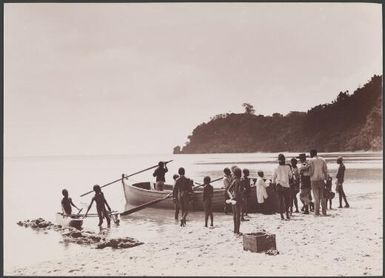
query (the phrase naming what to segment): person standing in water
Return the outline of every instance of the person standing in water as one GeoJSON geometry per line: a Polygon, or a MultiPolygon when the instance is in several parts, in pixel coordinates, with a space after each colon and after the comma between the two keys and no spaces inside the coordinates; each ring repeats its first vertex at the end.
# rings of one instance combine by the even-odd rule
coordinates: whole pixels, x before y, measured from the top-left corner
{"type": "Polygon", "coordinates": [[[281,219],[284,220],[284,216],[283,212],[285,211],[287,220],[290,220],[289,213],[289,208],[291,200],[290,189],[289,181],[292,177],[292,173],[289,165],[285,165],[285,157],[283,154],[279,154],[278,158],[279,166],[274,170],[273,179],[273,183],[277,185],[278,194],[280,207],[280,211],[281,219]]]}
{"type": "Polygon", "coordinates": [[[71,206],[75,207],[79,212],[80,210],[73,202],[71,198],[69,198],[69,194],[67,189],[63,189],[62,191],[62,195],[64,196],[61,202],[63,214],[70,215],[72,214],[72,208],[71,206]]]}
{"type": "Polygon", "coordinates": [[[210,216],[210,226],[213,227],[213,217],[212,206],[213,190],[213,186],[210,184],[211,180],[209,176],[206,176],[204,179],[203,198],[203,202],[205,214],[205,227],[208,227],[208,219],[210,216]]]}
{"type": "Polygon", "coordinates": [[[231,211],[231,205],[227,204],[226,201],[230,199],[230,196],[228,194],[228,188],[230,187],[232,180],[231,172],[229,168],[225,168],[224,170],[223,185],[224,190],[225,188],[224,199],[224,213],[227,214],[230,209],[231,211]]]}
{"type": "Polygon", "coordinates": [[[179,225],[184,226],[186,225],[186,219],[188,212],[190,197],[193,193],[192,184],[193,186],[193,181],[185,176],[185,169],[181,167],[178,171],[179,177],[176,181],[175,186],[173,190],[173,196],[177,198],[182,215],[181,224],[179,225]]]}
{"type": "Polygon", "coordinates": [[[343,187],[344,178],[345,170],[345,166],[343,163],[343,159],[342,157],[338,157],[337,160],[337,164],[339,164],[339,167],[336,176],[336,192],[338,192],[339,196],[339,208],[342,208],[342,199],[344,199],[345,204],[345,208],[349,208],[350,207],[345,194],[343,187]]]}
{"type": "Polygon", "coordinates": [[[160,161],[158,164],[158,168],[154,171],[153,176],[157,178],[156,179],[155,189],[159,191],[163,191],[163,189],[165,181],[165,173],[169,172],[168,171],[167,166],[164,162],[160,161]]]}
{"type": "Polygon", "coordinates": [[[86,218],[92,205],[95,200],[97,212],[99,218],[99,222],[98,226],[101,226],[103,222],[103,218],[106,218],[108,228],[109,226],[110,228],[110,218],[109,214],[111,211],[111,209],[104,196],[99,185],[94,185],[92,189],[96,192],[95,193],[94,197],[93,197],[85,215],[86,218]],[[107,212],[106,205],[108,209],[108,211],[107,212]]]}
{"type": "Polygon", "coordinates": [[[240,168],[236,167],[233,169],[234,178],[228,190],[228,193],[231,198],[232,203],[233,215],[234,229],[234,233],[239,234],[240,234],[240,224],[242,200],[243,190],[241,179],[242,172],[240,168]]]}

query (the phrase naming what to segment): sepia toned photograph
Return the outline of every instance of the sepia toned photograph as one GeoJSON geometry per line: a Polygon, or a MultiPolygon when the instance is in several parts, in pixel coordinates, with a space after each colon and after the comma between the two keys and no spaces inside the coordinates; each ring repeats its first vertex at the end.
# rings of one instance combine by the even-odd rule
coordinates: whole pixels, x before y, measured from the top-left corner
{"type": "Polygon", "coordinates": [[[7,3],[3,4],[4,27],[3,212],[3,276],[383,276],[383,56],[382,3],[271,3],[265,2],[167,3],[7,3]]]}

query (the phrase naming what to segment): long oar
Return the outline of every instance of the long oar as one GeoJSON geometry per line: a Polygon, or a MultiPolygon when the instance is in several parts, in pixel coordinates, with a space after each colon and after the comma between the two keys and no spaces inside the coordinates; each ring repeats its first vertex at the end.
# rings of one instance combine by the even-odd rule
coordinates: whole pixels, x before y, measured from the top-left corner
{"type": "Polygon", "coordinates": [[[119,214],[122,216],[130,214],[146,208],[154,204],[167,199],[171,197],[172,195],[172,191],[171,193],[162,198],[157,199],[146,203],[133,208],[128,210],[121,213],[119,214]]]}
{"type": "MultiPolygon", "coordinates": [[[[135,175],[152,169],[158,167],[158,165],[157,165],[150,167],[140,171],[134,173],[127,176],[124,177],[127,178],[135,175]]],[[[101,186],[100,187],[102,188],[107,186],[113,184],[122,180],[122,178],[120,178],[116,180],[101,186]]],[[[82,197],[93,192],[94,191],[90,191],[85,193],[81,195],[79,196],[82,197]]],[[[174,160],[170,160],[170,161],[165,162],[165,164],[172,162],[174,160]]]]}
{"type": "MultiPolygon", "coordinates": [[[[89,213],[88,212],[87,217],[98,217],[98,214],[96,213],[89,213]]],[[[118,212],[114,210],[115,211],[108,212],[109,215],[114,215],[119,214],[118,212]]],[[[83,217],[86,215],[84,214],[80,214],[78,215],[83,217]]]]}
{"type": "MultiPolygon", "coordinates": [[[[199,187],[205,185],[197,182],[193,182],[198,185],[194,187],[193,190],[199,188],[199,187]]],[[[215,179],[210,182],[211,183],[213,183],[220,180],[223,180],[223,177],[222,177],[215,179]]]]}

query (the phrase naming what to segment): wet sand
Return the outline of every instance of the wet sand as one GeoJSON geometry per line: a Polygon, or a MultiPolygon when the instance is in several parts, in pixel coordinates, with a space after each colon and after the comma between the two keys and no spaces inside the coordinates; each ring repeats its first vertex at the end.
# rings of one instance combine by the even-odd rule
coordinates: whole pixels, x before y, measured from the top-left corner
{"type": "Polygon", "coordinates": [[[28,267],[20,268],[4,273],[8,275],[137,275],[182,275],[186,276],[207,275],[261,275],[265,276],[292,275],[382,275],[383,270],[382,263],[383,233],[382,192],[351,195],[349,200],[351,208],[337,209],[337,199],[334,199],[334,209],[328,211],[329,217],[318,217],[294,213],[291,221],[281,221],[279,214],[272,215],[250,214],[249,221],[241,223],[241,232],[245,233],[259,231],[263,229],[270,233],[276,234],[277,248],[280,255],[272,256],[261,253],[243,252],[242,237],[232,234],[232,215],[214,214],[214,229],[203,228],[203,214],[198,212],[191,214],[186,227],[180,227],[172,218],[172,210],[160,226],[139,224],[131,235],[145,244],[133,248],[113,250],[109,248],[101,249],[82,248],[76,256],[65,255],[62,259],[42,262],[28,267]]]}

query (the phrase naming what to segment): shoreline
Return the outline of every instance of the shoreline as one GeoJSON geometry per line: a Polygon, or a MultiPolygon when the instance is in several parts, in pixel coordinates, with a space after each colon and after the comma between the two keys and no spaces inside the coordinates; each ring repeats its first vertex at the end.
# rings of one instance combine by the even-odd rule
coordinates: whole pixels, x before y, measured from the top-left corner
{"type": "MultiPolygon", "coordinates": [[[[270,215],[250,214],[249,221],[241,223],[241,233],[248,233],[263,230],[276,235],[277,249],[280,253],[276,256],[269,256],[263,253],[255,253],[243,251],[242,236],[237,236],[232,233],[232,216],[219,213],[214,213],[214,229],[204,228],[204,217],[202,213],[193,213],[189,215],[186,227],[181,227],[172,220],[172,210],[164,222],[156,225],[137,225],[137,234],[145,233],[140,229],[146,229],[154,235],[141,238],[136,235],[128,235],[144,242],[144,244],[130,249],[113,250],[109,248],[98,250],[85,247],[80,249],[76,257],[66,254],[60,259],[42,262],[26,267],[16,268],[4,272],[5,275],[113,275],[166,275],[170,276],[179,275],[261,275],[265,276],[302,275],[382,275],[383,270],[382,261],[383,230],[380,224],[383,220],[382,203],[383,192],[356,194],[350,196],[351,208],[328,210],[330,217],[318,217],[294,213],[291,221],[281,221],[279,214],[270,215]],[[160,228],[164,233],[158,234],[160,228]]],[[[338,206],[336,197],[333,203],[334,208],[338,206]]]]}

